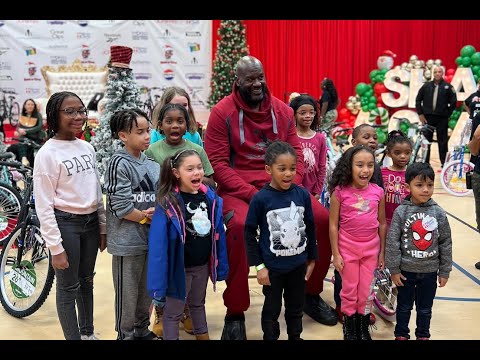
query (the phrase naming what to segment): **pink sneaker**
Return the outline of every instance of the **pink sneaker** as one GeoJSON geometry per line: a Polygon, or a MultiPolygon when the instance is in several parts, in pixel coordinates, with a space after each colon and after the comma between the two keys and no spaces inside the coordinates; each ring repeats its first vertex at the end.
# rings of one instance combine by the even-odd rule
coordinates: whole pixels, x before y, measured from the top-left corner
{"type": "Polygon", "coordinates": [[[410,340],[406,337],[400,336],[397,336],[396,335],[395,340],[410,340]]]}

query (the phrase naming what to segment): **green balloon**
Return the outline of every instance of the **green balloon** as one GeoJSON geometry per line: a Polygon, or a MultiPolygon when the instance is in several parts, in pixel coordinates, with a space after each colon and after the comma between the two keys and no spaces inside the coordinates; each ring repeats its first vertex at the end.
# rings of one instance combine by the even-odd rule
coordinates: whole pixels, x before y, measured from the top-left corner
{"type": "Polygon", "coordinates": [[[376,102],[374,103],[369,103],[368,106],[369,110],[372,110],[376,108],[376,102]]]}
{"type": "Polygon", "coordinates": [[[375,103],[375,104],[377,103],[377,99],[376,97],[372,95],[372,96],[369,97],[369,103],[375,103]]]}
{"type": "Polygon", "coordinates": [[[469,57],[473,55],[476,51],[474,47],[471,45],[466,45],[461,49],[460,53],[462,57],[469,57]]]}
{"type": "Polygon", "coordinates": [[[384,143],[386,141],[387,137],[385,133],[379,128],[377,128],[376,134],[377,132],[377,137],[378,143],[384,143]]]}
{"type": "Polygon", "coordinates": [[[479,82],[478,81],[479,76],[475,74],[474,76],[475,82],[479,82]]]}
{"type": "Polygon", "coordinates": [[[363,105],[362,107],[362,111],[367,112],[369,111],[369,109],[368,105],[363,105]]]}
{"type": "Polygon", "coordinates": [[[457,121],[452,119],[450,119],[448,123],[448,127],[453,130],[455,127],[457,123],[457,121]]]}
{"type": "Polygon", "coordinates": [[[370,72],[370,78],[373,82],[374,77],[375,78],[379,71],[378,70],[374,70],[370,72]]]}
{"type": "Polygon", "coordinates": [[[362,82],[360,83],[358,83],[356,87],[356,93],[361,96],[362,96],[369,90],[368,85],[362,82]]]}
{"type": "Polygon", "coordinates": [[[471,65],[471,61],[470,57],[466,56],[464,57],[462,57],[462,63],[463,67],[469,67],[471,65]]]}
{"type": "Polygon", "coordinates": [[[401,131],[405,134],[409,133],[408,132],[409,127],[408,124],[404,123],[401,123],[400,128],[401,131]]]}
{"type": "Polygon", "coordinates": [[[471,61],[472,65],[480,65],[480,52],[478,52],[474,53],[471,57],[471,61]]]}
{"type": "Polygon", "coordinates": [[[472,72],[476,74],[476,73],[480,71],[480,67],[479,65],[476,65],[472,66],[472,72]]]}
{"type": "Polygon", "coordinates": [[[455,61],[456,64],[458,65],[462,65],[462,57],[460,56],[458,56],[455,61]]]}

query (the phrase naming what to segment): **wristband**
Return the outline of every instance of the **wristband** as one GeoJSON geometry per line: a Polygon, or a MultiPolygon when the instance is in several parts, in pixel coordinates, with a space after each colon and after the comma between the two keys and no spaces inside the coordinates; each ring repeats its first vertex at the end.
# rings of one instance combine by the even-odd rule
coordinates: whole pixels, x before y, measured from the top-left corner
{"type": "Polygon", "coordinates": [[[146,216],[141,220],[140,219],[139,224],[143,224],[142,225],[146,223],[148,221],[148,217],[146,216]]]}
{"type": "Polygon", "coordinates": [[[255,266],[255,268],[257,272],[263,269],[264,268],[266,268],[265,264],[263,263],[257,266],[255,266]]]}

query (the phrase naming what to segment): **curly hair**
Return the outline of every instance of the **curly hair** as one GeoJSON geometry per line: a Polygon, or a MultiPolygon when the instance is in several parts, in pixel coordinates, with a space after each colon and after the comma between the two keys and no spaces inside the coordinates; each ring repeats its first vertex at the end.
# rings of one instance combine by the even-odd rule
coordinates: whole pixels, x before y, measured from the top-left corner
{"type": "Polygon", "coordinates": [[[325,78],[322,82],[322,89],[323,89],[329,93],[332,103],[335,104],[337,103],[338,95],[335,87],[332,80],[328,78],[325,78]]]}
{"type": "Polygon", "coordinates": [[[352,168],[353,156],[361,151],[366,151],[372,155],[373,160],[375,160],[375,156],[373,151],[368,147],[364,145],[356,145],[356,146],[349,148],[342,156],[337,163],[334,170],[328,187],[331,194],[334,190],[337,186],[345,187],[353,183],[352,168]]]}

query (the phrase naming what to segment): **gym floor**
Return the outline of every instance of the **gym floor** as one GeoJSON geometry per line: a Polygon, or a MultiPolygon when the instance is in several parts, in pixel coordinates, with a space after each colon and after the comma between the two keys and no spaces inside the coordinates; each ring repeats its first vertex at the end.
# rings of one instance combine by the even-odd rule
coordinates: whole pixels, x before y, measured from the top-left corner
{"type": "MultiPolygon", "coordinates": [[[[435,190],[433,198],[447,211],[453,237],[453,269],[446,287],[438,289],[434,304],[431,325],[431,338],[436,340],[445,339],[480,339],[480,270],[475,269],[475,263],[480,261],[480,236],[476,230],[474,201],[473,196],[455,197],[446,193],[441,186],[436,172],[435,190]]],[[[31,340],[51,340],[64,338],[57,316],[55,304],[55,283],[44,305],[35,313],[27,318],[17,319],[7,314],[4,310],[0,308],[0,339],[31,340]]],[[[95,300],[95,334],[99,339],[114,340],[116,336],[114,325],[114,294],[111,270],[111,256],[106,251],[98,255],[94,292],[95,300]]],[[[221,294],[225,288],[225,282],[219,282],[215,294],[210,282],[207,291],[206,308],[210,339],[220,339],[223,326],[225,311],[221,294]]],[[[246,314],[247,339],[262,339],[262,332],[260,324],[260,316],[264,298],[261,287],[253,276],[255,272],[252,267],[249,282],[250,287],[251,305],[246,314]]],[[[308,316],[304,314],[302,339],[311,340],[337,340],[343,338],[341,324],[329,327],[317,323],[308,316]]],[[[394,324],[384,320],[377,315],[376,329],[372,329],[372,339],[385,340],[393,339],[394,324]]],[[[326,302],[333,306],[333,286],[330,282],[333,272],[331,268],[326,280],[322,297],[326,302]]],[[[432,147],[432,165],[435,169],[439,168],[436,143],[432,147]]],[[[285,324],[282,312],[279,320],[281,327],[281,339],[286,339],[285,324]]],[[[180,330],[180,337],[184,340],[192,340],[196,338],[180,330]]],[[[415,313],[413,310],[410,325],[411,335],[415,328],[415,313]]]]}

